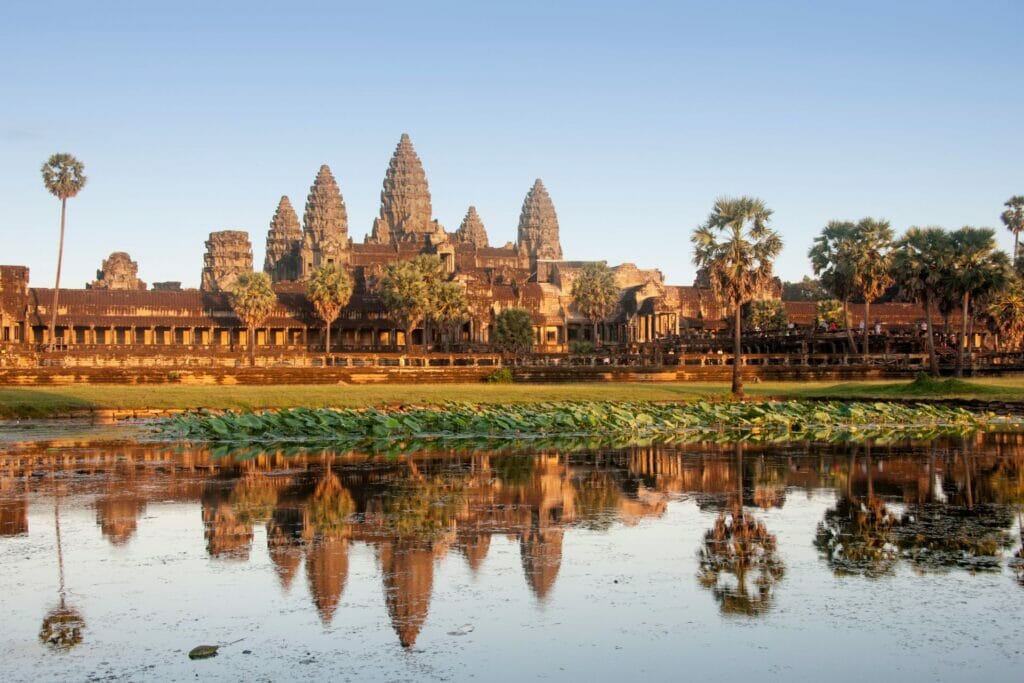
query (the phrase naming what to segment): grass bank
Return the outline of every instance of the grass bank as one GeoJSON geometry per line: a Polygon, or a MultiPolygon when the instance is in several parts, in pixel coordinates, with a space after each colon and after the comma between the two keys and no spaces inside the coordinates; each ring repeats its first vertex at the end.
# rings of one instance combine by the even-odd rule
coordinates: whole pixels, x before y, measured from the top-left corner
{"type": "MultiPolygon", "coordinates": [[[[550,385],[499,385],[477,384],[453,385],[383,385],[361,386],[289,385],[264,386],[100,385],[75,385],[48,387],[0,387],[0,418],[44,418],[96,410],[191,409],[199,408],[245,410],[285,408],[302,406],[350,408],[390,406],[401,404],[435,405],[449,400],[483,404],[589,400],[621,402],[676,401],[727,397],[729,386],[724,383],[587,383],[550,385]]],[[[1024,378],[1011,378],[987,378],[964,382],[953,380],[917,382],[768,382],[746,385],[750,397],[926,400],[935,398],[1024,402],[1024,378]]]]}

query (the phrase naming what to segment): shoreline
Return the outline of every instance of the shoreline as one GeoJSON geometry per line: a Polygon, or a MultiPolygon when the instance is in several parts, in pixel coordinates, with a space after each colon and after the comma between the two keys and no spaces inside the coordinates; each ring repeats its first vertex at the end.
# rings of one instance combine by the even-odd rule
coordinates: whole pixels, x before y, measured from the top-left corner
{"type": "MultiPolygon", "coordinates": [[[[442,405],[453,401],[479,405],[534,403],[561,401],[676,402],[729,400],[727,383],[670,383],[546,384],[464,384],[356,386],[286,385],[204,387],[95,385],[56,387],[0,387],[0,424],[36,419],[84,419],[112,423],[133,419],[162,418],[199,410],[226,411],[278,410],[296,407],[351,409],[416,405],[442,405]]],[[[987,378],[968,381],[952,380],[918,380],[906,382],[859,381],[855,382],[770,382],[747,384],[747,400],[878,401],[960,406],[974,410],[1024,412],[1024,383],[1017,378],[987,378]]]]}

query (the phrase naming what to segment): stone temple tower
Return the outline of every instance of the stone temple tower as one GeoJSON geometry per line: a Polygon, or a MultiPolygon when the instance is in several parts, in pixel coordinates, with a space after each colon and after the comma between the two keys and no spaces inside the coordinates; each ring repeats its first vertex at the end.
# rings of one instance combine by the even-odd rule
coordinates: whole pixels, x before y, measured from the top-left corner
{"type": "Polygon", "coordinates": [[[225,291],[229,290],[239,275],[253,270],[253,255],[248,233],[241,231],[229,231],[210,232],[209,238],[205,243],[204,266],[201,277],[201,289],[208,292],[225,291]]]}
{"type": "Polygon", "coordinates": [[[305,211],[303,235],[300,251],[301,275],[303,279],[308,278],[311,272],[324,263],[348,264],[350,255],[347,216],[346,208],[339,188],[328,166],[322,165],[308,195],[305,211]]]}
{"type": "Polygon", "coordinates": [[[529,260],[531,269],[536,270],[537,260],[562,260],[562,249],[560,243],[558,219],[551,199],[541,180],[537,179],[524,200],[518,227],[518,250],[521,257],[529,260]]]}
{"type": "Polygon", "coordinates": [[[432,217],[431,198],[424,169],[407,133],[402,135],[386,172],[381,195],[380,216],[374,222],[371,235],[367,242],[379,244],[393,244],[397,242],[425,242],[429,236],[435,241],[444,237],[443,228],[432,217]]]}
{"type": "Polygon", "coordinates": [[[457,243],[470,244],[477,248],[485,248],[489,246],[488,238],[485,227],[474,205],[470,206],[460,226],[454,235],[454,239],[457,243]]]}
{"type": "Polygon", "coordinates": [[[297,215],[287,196],[282,196],[269,228],[266,240],[266,256],[263,270],[275,281],[294,281],[300,277],[300,251],[302,243],[302,234],[297,215]]]}

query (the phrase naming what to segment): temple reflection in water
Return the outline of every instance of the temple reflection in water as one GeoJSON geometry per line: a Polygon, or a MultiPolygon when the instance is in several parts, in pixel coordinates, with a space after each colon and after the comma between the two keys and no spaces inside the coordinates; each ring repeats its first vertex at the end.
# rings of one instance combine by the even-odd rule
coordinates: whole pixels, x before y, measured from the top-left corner
{"type": "Polygon", "coordinates": [[[282,590],[290,591],[302,572],[320,620],[329,625],[342,607],[352,549],[359,544],[372,549],[380,573],[387,614],[402,646],[414,645],[430,611],[436,561],[454,551],[475,574],[484,566],[495,534],[517,543],[524,579],[538,602],[550,600],[561,570],[564,538],[575,529],[599,531],[664,515],[673,501],[691,500],[713,519],[696,549],[700,571],[693,580],[706,587],[724,614],[754,616],[769,610],[778,591],[785,590],[786,560],[779,554],[767,511],[784,507],[788,497],[834,491],[835,499],[807,542],[818,549],[823,569],[880,580],[904,562],[918,572],[1012,568],[1020,574],[1022,551],[1013,533],[1024,499],[1024,434],[987,434],[968,441],[937,441],[931,444],[789,445],[767,447],[734,445],[638,446],[622,449],[512,453],[439,451],[393,457],[358,454],[265,452],[244,457],[219,456],[203,448],[174,450],[163,446],[113,446],[103,448],[67,443],[11,452],[0,459],[0,535],[29,534],[29,503],[49,495],[89,496],[99,530],[111,545],[126,546],[139,533],[138,522],[153,503],[199,503],[206,551],[216,563],[248,562],[259,525],[264,527],[268,553],[282,590]]]}

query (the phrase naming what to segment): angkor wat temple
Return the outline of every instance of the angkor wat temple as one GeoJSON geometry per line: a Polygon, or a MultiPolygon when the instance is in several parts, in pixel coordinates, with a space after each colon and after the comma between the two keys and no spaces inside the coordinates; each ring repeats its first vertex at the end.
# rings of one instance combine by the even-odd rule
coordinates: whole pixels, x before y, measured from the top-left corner
{"type": "MultiPolygon", "coordinates": [[[[574,340],[590,340],[593,326],[572,304],[571,286],[584,262],[564,259],[556,210],[545,185],[538,178],[526,194],[519,219],[517,241],[493,247],[477,210],[471,205],[458,229],[449,233],[433,216],[426,174],[408,135],[402,135],[385,174],[379,212],[365,241],[357,244],[350,236],[345,201],[328,165],[321,166],[310,189],[301,223],[288,197],[281,197],[267,232],[264,271],[271,275],[279,299],[276,309],[256,335],[257,346],[301,350],[322,348],[322,326],[305,295],[305,280],[313,269],[329,261],[347,267],[355,284],[353,296],[336,323],[335,350],[384,351],[405,348],[403,326],[391,319],[374,290],[374,282],[387,264],[425,254],[437,254],[452,279],[465,287],[470,313],[457,342],[467,348],[487,346],[495,317],[503,309],[521,306],[532,313],[537,351],[564,352],[574,340]]],[[[249,234],[241,231],[217,231],[208,236],[199,290],[183,289],[178,282],[155,283],[150,290],[138,277],[138,266],[125,252],[114,252],[103,263],[96,280],[79,289],[61,289],[56,336],[63,347],[90,346],[245,347],[246,330],[227,302],[226,292],[240,273],[254,270],[249,234]]],[[[677,334],[683,329],[721,327],[724,312],[706,287],[667,285],[661,272],[627,263],[613,267],[621,293],[616,311],[603,323],[602,340],[608,344],[642,343],[677,334]]],[[[37,345],[47,343],[54,290],[30,286],[27,266],[0,266],[0,341],[10,344],[37,345]]],[[[810,324],[814,304],[788,306],[791,320],[810,324]]],[[[912,320],[920,316],[917,306],[895,305],[901,310],[875,313],[912,320]]],[[[422,328],[413,330],[412,344],[435,343],[435,335],[424,341],[422,328]]]]}

